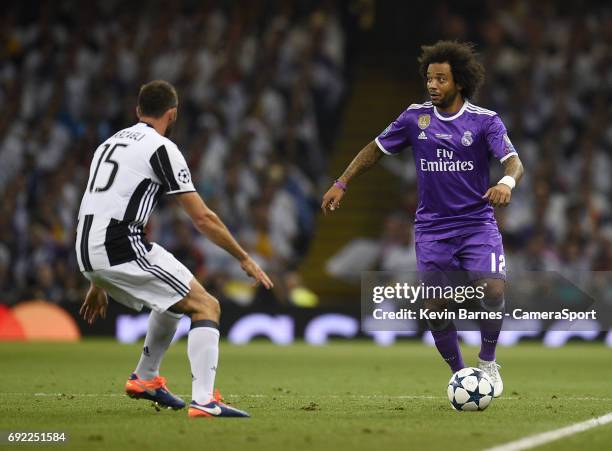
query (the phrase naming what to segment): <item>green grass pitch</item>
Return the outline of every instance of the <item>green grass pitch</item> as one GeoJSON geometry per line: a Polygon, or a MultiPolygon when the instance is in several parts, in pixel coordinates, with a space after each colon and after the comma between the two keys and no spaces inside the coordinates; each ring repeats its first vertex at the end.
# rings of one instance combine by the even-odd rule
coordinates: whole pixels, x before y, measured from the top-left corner
{"type": "MultiPolygon", "coordinates": [[[[366,341],[337,342],[321,348],[298,344],[281,348],[261,341],[240,347],[222,343],[217,385],[228,401],[252,413],[250,419],[189,419],[184,411],[156,410],[150,402],[132,400],[123,395],[123,385],[138,360],[141,345],[122,345],[110,340],[87,340],[78,344],[0,343],[0,431],[67,431],[70,441],[46,449],[109,450],[308,450],[481,449],[612,412],[612,351],[601,344],[574,343],[560,349],[547,349],[533,343],[498,350],[506,393],[483,412],[454,412],[446,399],[446,384],[451,374],[433,349],[416,342],[404,342],[385,349],[366,341]]],[[[168,380],[170,389],[189,400],[191,381],[185,341],[173,344],[161,368],[168,380]]],[[[609,449],[612,438],[611,423],[546,445],[538,449],[567,450],[609,449]]],[[[467,364],[475,364],[477,348],[463,348],[467,364]]],[[[4,445],[0,449],[41,449],[41,445],[4,445]]]]}

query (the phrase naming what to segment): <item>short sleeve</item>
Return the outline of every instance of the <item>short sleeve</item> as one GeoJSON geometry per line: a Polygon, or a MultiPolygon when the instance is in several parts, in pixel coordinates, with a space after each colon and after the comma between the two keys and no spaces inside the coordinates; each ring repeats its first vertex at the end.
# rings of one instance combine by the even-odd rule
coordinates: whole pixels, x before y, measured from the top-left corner
{"type": "Polygon", "coordinates": [[[381,151],[389,155],[397,154],[407,147],[411,144],[410,140],[408,114],[408,110],[406,110],[381,133],[375,138],[375,141],[381,151]]]}
{"type": "Polygon", "coordinates": [[[160,146],[153,154],[150,159],[150,163],[156,176],[163,187],[165,194],[175,194],[195,191],[191,178],[190,171],[183,155],[175,145],[169,144],[160,146]]]}
{"type": "Polygon", "coordinates": [[[488,149],[491,155],[496,158],[502,163],[512,155],[517,155],[517,152],[508,136],[506,128],[498,115],[492,116],[487,123],[485,131],[485,136],[488,149]]]}

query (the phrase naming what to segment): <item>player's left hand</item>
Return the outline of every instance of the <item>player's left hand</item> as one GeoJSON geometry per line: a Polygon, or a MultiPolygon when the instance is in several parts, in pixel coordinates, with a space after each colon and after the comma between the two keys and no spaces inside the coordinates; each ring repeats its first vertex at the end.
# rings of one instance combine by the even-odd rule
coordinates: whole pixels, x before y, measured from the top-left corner
{"type": "Polygon", "coordinates": [[[273,288],[273,283],[269,277],[251,257],[247,256],[242,260],[240,262],[241,268],[251,277],[255,280],[254,285],[255,287],[261,284],[267,289],[273,288]]]}
{"type": "Polygon", "coordinates": [[[91,285],[85,300],[82,305],[79,313],[90,325],[93,324],[98,317],[105,318],[108,305],[108,301],[106,292],[92,284],[91,285]]]}
{"type": "Polygon", "coordinates": [[[484,193],[483,199],[487,199],[490,205],[494,207],[505,207],[509,204],[511,197],[511,191],[510,187],[505,184],[501,183],[493,187],[489,188],[485,194],[484,193]]]}
{"type": "Polygon", "coordinates": [[[325,193],[322,201],[321,208],[326,215],[328,211],[332,212],[336,210],[340,207],[340,202],[343,197],[345,193],[342,189],[334,185],[325,193]]]}

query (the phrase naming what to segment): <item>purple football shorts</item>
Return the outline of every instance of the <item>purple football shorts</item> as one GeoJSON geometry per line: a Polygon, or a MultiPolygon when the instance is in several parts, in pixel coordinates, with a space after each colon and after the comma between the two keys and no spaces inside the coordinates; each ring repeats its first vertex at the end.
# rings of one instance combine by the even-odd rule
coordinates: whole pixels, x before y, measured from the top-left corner
{"type": "Polygon", "coordinates": [[[436,280],[459,280],[467,278],[470,282],[487,278],[506,279],[505,259],[501,235],[497,230],[486,230],[434,241],[416,242],[417,269],[423,279],[431,281],[436,280]],[[440,278],[443,273],[446,277],[440,278]],[[456,277],[450,275],[454,273],[456,277]]]}

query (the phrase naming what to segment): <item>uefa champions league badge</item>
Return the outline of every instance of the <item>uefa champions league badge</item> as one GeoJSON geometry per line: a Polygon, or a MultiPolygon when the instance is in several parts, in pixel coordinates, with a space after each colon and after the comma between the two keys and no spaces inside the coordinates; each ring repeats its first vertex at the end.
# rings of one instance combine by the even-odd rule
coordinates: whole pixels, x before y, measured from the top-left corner
{"type": "Polygon", "coordinates": [[[189,171],[185,169],[181,169],[178,173],[177,175],[179,180],[180,181],[185,184],[190,182],[190,176],[189,171]]]}
{"type": "Polygon", "coordinates": [[[465,146],[470,146],[473,142],[472,132],[470,131],[465,131],[461,139],[461,143],[465,146]]]}
{"type": "Polygon", "coordinates": [[[418,127],[422,130],[424,130],[430,125],[431,117],[429,114],[422,114],[418,116],[418,127]]]}

